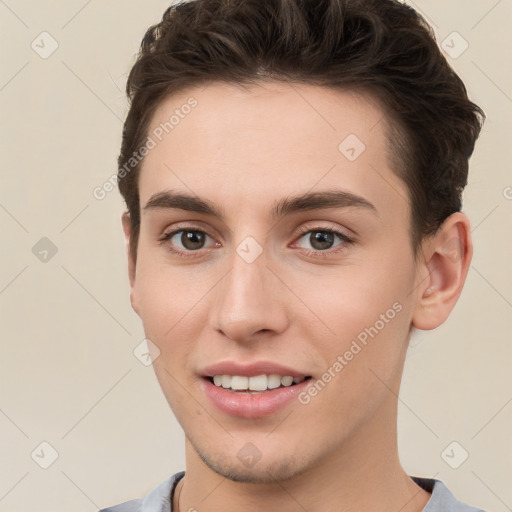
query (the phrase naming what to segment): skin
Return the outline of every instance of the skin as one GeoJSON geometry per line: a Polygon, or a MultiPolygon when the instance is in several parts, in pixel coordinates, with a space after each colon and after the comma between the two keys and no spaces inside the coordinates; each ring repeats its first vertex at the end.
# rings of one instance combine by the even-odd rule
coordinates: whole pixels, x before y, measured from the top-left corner
{"type": "MultiPolygon", "coordinates": [[[[411,328],[432,329],[444,323],[460,295],[472,255],[469,220],[460,212],[449,217],[434,236],[425,239],[416,261],[412,250],[409,231],[410,211],[406,186],[390,168],[381,107],[370,97],[308,85],[263,82],[246,90],[223,82],[183,91],[164,100],[154,114],[149,133],[193,95],[198,104],[144,159],[139,180],[142,213],[136,265],[128,252],[132,306],[142,320],[146,335],[161,352],[153,364],[160,385],[186,436],[186,474],[175,494],[174,510],[178,510],[223,511],[351,511],[360,510],[413,512],[422,510],[431,496],[412,481],[400,465],[397,446],[397,399],[411,328]],[[268,417],[253,419],[234,417],[219,411],[201,391],[199,372],[207,364],[229,360],[244,362],[271,360],[291,367],[318,380],[363,330],[373,325],[397,301],[403,308],[306,406],[295,401],[268,417]],[[269,215],[274,203],[289,196],[338,188],[369,200],[377,212],[356,206],[295,212],[276,221],[269,215]],[[223,210],[225,219],[179,209],[144,207],[153,195],[170,190],[200,196],[223,210]],[[164,243],[158,239],[178,227],[206,232],[203,246],[184,246],[180,233],[164,243]],[[367,147],[355,161],[349,161],[337,148],[348,134],[355,134],[367,147]],[[248,235],[256,239],[263,252],[253,263],[247,263],[235,250],[248,235]],[[328,226],[354,239],[349,244],[334,236],[330,245],[316,246],[312,236],[328,226]],[[259,450],[262,459],[247,468],[236,455],[249,441],[259,450]],[[170,252],[170,248],[194,254],[190,258],[170,252]]],[[[128,248],[131,231],[129,216],[122,216],[128,248]]]]}

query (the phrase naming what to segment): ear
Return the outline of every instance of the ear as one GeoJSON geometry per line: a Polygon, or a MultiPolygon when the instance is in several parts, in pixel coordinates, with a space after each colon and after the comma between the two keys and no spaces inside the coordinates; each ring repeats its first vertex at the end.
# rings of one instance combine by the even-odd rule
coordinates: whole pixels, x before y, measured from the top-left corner
{"type": "Polygon", "coordinates": [[[456,212],[448,217],[440,227],[433,237],[426,240],[422,248],[423,259],[418,265],[418,276],[421,281],[416,290],[417,296],[416,305],[412,319],[412,325],[418,329],[431,330],[441,325],[448,317],[455,305],[461,293],[469,268],[473,252],[469,220],[466,215],[460,212],[456,212]]]}
{"type": "Polygon", "coordinates": [[[130,217],[128,212],[124,212],[122,216],[122,223],[125,240],[125,249],[127,257],[128,267],[128,271],[130,286],[130,300],[132,307],[137,314],[139,314],[136,298],[135,290],[136,270],[136,264],[133,258],[132,253],[130,249],[130,245],[132,226],[130,217]]]}

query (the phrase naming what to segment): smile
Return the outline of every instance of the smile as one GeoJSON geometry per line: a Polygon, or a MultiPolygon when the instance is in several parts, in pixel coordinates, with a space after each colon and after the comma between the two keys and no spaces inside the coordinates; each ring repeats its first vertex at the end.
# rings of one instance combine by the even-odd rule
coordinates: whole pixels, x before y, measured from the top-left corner
{"type": "Polygon", "coordinates": [[[228,390],[236,392],[241,392],[245,391],[259,393],[282,387],[288,387],[303,382],[307,377],[303,377],[283,376],[275,374],[268,375],[264,374],[250,377],[237,375],[215,375],[209,379],[217,386],[228,390]]]}
{"type": "Polygon", "coordinates": [[[247,418],[262,418],[273,414],[297,402],[298,397],[314,380],[310,377],[299,377],[295,379],[291,376],[282,376],[275,374],[263,374],[249,377],[245,376],[223,374],[210,377],[204,377],[201,382],[202,391],[211,402],[219,411],[232,417],[247,418]],[[250,389],[249,379],[254,379],[252,386],[262,388],[257,390],[250,389]],[[272,388],[269,386],[277,386],[272,388]]]}

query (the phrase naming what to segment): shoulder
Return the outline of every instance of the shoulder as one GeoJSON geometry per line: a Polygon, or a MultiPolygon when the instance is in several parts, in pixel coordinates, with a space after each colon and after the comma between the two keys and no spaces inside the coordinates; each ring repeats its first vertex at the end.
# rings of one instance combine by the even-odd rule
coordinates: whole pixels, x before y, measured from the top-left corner
{"type": "Polygon", "coordinates": [[[134,499],[114,506],[102,509],[98,512],[137,512],[142,502],[142,499],[134,499]]]}
{"type": "Polygon", "coordinates": [[[442,481],[437,479],[417,477],[412,476],[412,479],[424,489],[431,493],[431,497],[426,506],[422,512],[486,512],[481,509],[469,505],[463,502],[458,500],[442,481]]]}
{"type": "Polygon", "coordinates": [[[162,482],[149,492],[144,498],[131,500],[102,509],[98,512],[151,512],[156,511],[171,510],[172,496],[177,483],[184,476],[185,472],[183,471],[173,475],[162,482]]]}

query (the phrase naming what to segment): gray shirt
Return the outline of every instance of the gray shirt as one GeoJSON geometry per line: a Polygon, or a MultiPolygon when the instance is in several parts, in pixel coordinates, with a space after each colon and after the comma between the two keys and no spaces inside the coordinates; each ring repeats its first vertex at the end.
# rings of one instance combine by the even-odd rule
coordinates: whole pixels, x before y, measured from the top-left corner
{"type": "MultiPolygon", "coordinates": [[[[142,499],[136,499],[101,510],[98,512],[172,512],[172,499],[176,485],[180,479],[184,476],[185,472],[183,471],[173,475],[161,483],[151,491],[142,499]]],[[[484,512],[483,510],[468,505],[460,501],[459,502],[441,480],[411,476],[412,479],[425,490],[431,493],[431,497],[422,512],[484,512]]]]}

